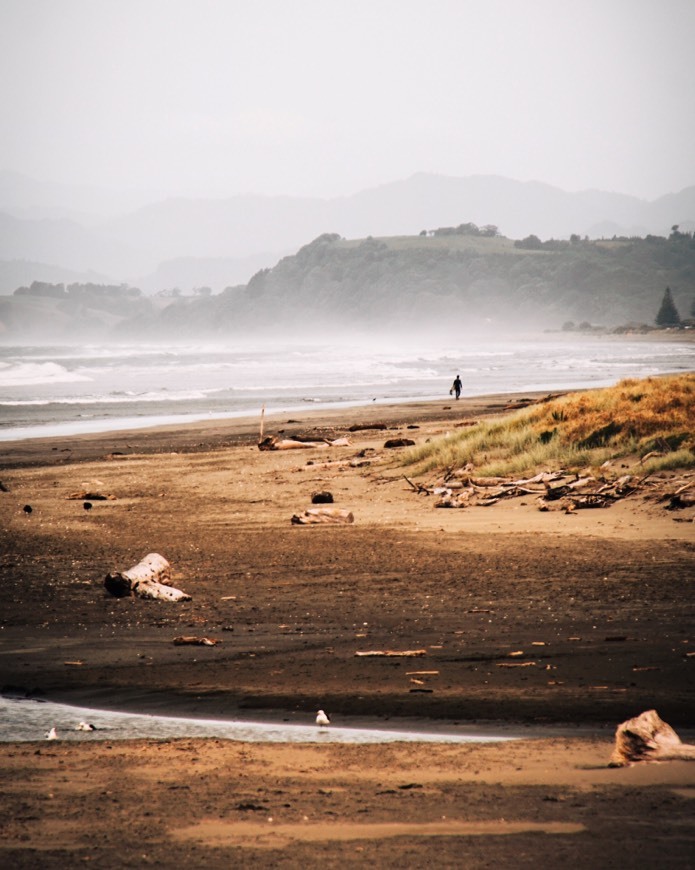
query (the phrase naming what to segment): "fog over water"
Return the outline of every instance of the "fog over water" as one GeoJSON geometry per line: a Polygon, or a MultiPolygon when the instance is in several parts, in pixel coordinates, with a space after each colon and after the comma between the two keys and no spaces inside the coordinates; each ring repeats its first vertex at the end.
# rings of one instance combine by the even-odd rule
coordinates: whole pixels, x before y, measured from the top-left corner
{"type": "Polygon", "coordinates": [[[166,345],[154,346],[0,347],[0,440],[136,428],[157,424],[256,415],[264,405],[268,413],[287,411],[298,417],[308,408],[448,399],[454,375],[461,374],[464,396],[544,390],[551,391],[612,385],[620,379],[695,370],[695,344],[684,341],[617,340],[604,337],[571,338],[545,335],[526,340],[469,340],[437,346],[405,346],[373,340],[370,344],[240,346],[166,345]]]}

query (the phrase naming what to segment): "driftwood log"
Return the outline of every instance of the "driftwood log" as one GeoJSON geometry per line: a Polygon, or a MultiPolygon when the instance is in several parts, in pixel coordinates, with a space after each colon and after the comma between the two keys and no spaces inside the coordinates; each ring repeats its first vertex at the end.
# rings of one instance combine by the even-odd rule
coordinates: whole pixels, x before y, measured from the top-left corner
{"type": "Polygon", "coordinates": [[[214,646],[222,642],[219,639],[213,638],[193,636],[178,636],[173,639],[173,645],[189,645],[210,646],[214,646]]]}
{"type": "Polygon", "coordinates": [[[86,500],[93,501],[112,500],[116,500],[116,496],[110,494],[106,495],[96,491],[81,490],[81,491],[74,492],[65,497],[69,500],[86,500]]]}
{"type": "Polygon", "coordinates": [[[389,449],[413,446],[415,445],[415,441],[411,439],[402,437],[398,438],[389,439],[383,444],[384,448],[389,449]]]}
{"type": "Polygon", "coordinates": [[[687,492],[681,490],[670,496],[669,505],[666,505],[666,509],[672,510],[695,506],[695,493],[687,492]]]}
{"type": "Polygon", "coordinates": [[[682,742],[673,728],[662,720],[655,710],[649,710],[632,719],[626,721],[619,725],[616,731],[615,746],[610,761],[610,766],[624,766],[641,761],[695,760],[695,745],[686,744],[682,742]]]}
{"type": "Polygon", "coordinates": [[[138,564],[126,571],[121,572],[109,573],[104,580],[104,585],[108,592],[116,597],[123,597],[134,596],[145,599],[172,601],[184,601],[191,600],[191,596],[171,586],[171,568],[169,563],[162,555],[155,553],[150,553],[138,564]]]}
{"type": "Polygon", "coordinates": [[[260,451],[268,451],[298,449],[322,449],[333,447],[350,446],[349,439],[342,437],[332,440],[319,440],[315,441],[301,440],[293,438],[280,439],[275,436],[267,436],[257,443],[260,451]]]}
{"type": "Polygon", "coordinates": [[[349,524],[354,522],[354,515],[348,510],[336,508],[312,508],[306,510],[300,515],[293,515],[291,519],[292,524],[324,524],[328,523],[339,524],[349,524]]]}

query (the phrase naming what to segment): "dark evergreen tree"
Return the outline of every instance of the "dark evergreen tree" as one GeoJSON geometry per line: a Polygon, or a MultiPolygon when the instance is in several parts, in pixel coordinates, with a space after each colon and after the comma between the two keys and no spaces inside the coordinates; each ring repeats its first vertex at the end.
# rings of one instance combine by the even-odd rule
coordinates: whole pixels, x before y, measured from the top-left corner
{"type": "Polygon", "coordinates": [[[680,325],[681,320],[671,294],[670,288],[668,286],[664,293],[663,299],[655,321],[658,326],[666,327],[671,326],[676,326],[680,325]]]}

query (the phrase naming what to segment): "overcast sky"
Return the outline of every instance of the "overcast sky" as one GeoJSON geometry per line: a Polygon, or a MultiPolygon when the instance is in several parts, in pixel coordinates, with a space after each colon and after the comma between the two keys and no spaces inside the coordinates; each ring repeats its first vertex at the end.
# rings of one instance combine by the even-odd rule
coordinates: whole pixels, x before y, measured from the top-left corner
{"type": "Polygon", "coordinates": [[[0,0],[0,167],[41,179],[209,196],[255,193],[329,197],[349,194],[422,171],[457,176],[489,174],[546,182],[569,191],[598,188],[651,199],[695,184],[695,2],[689,0],[247,0],[0,0]]]}

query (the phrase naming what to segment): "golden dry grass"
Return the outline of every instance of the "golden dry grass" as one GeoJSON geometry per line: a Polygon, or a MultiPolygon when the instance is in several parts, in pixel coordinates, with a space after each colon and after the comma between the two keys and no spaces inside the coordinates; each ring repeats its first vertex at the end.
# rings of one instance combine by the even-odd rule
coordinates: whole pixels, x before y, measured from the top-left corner
{"type": "Polygon", "coordinates": [[[660,467],[692,467],[695,463],[695,373],[639,380],[625,380],[610,388],[570,394],[552,401],[535,405],[498,419],[482,422],[475,426],[409,451],[404,458],[405,465],[416,465],[419,472],[471,465],[482,475],[515,475],[541,467],[575,469],[600,466],[605,460],[636,454],[641,457],[654,452],[661,454],[651,460],[650,470],[660,467]]]}

